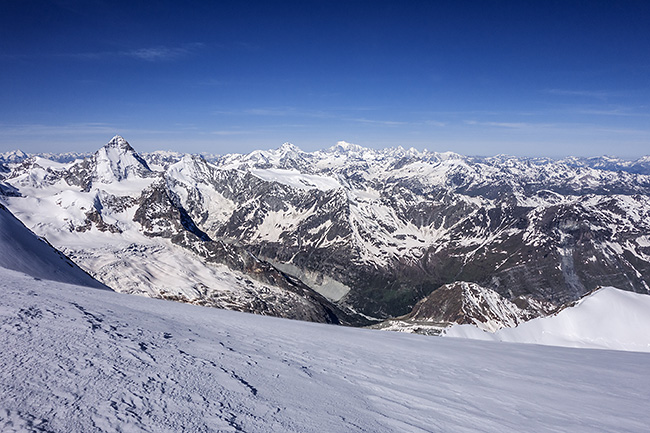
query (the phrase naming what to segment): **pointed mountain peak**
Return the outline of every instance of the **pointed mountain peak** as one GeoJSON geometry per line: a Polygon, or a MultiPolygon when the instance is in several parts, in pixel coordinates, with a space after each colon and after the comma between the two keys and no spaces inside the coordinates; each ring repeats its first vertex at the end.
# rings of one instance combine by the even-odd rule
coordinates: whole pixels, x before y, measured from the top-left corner
{"type": "Polygon", "coordinates": [[[284,154],[289,153],[303,153],[303,151],[298,147],[291,143],[287,142],[284,143],[284,144],[277,149],[277,152],[284,154]]]}
{"type": "Polygon", "coordinates": [[[115,180],[120,181],[127,178],[136,177],[146,177],[150,175],[151,171],[146,162],[137,153],[123,137],[116,135],[104,146],[95,153],[94,157],[96,164],[94,180],[106,183],[110,183],[115,180]]]}
{"type": "Polygon", "coordinates": [[[13,163],[21,162],[30,156],[24,152],[20,150],[15,150],[0,154],[0,162],[13,163]]]}
{"type": "Polygon", "coordinates": [[[130,145],[123,137],[119,135],[115,135],[106,145],[106,147],[119,148],[124,149],[128,149],[133,150],[133,149],[130,145]]]}

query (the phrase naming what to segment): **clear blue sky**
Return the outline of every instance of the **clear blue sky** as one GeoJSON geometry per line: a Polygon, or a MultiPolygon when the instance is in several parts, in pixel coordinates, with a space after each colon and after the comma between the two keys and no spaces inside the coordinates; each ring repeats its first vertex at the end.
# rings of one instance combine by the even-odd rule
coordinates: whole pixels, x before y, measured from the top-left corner
{"type": "Polygon", "coordinates": [[[605,154],[632,157],[650,153],[650,1],[490,1],[233,1],[202,1],[5,0],[0,2],[0,152],[19,148],[28,152],[94,151],[116,134],[122,134],[138,151],[165,150],[224,153],[274,148],[289,140],[305,150],[323,149],[343,140],[369,147],[401,146],[474,155],[592,156],[605,154]]]}

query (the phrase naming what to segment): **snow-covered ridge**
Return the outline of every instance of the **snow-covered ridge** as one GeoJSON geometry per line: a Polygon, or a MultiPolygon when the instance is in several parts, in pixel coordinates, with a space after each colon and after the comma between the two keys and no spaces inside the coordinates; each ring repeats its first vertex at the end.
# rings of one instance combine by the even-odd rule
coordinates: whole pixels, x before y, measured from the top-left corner
{"type": "Polygon", "coordinates": [[[598,431],[641,432],[650,424],[648,354],[583,350],[450,339],[436,339],[276,319],[137,297],[39,280],[0,268],[0,366],[0,384],[0,431],[113,432],[244,431],[250,433],[283,432],[385,432],[476,431],[505,433],[527,431],[569,431],[578,433],[598,431]]]}
{"type": "Polygon", "coordinates": [[[316,175],[306,174],[301,173],[297,170],[289,169],[252,169],[250,173],[264,180],[272,182],[278,182],[291,187],[299,189],[311,189],[315,188],[325,191],[333,189],[341,188],[341,184],[335,179],[329,177],[316,175]]]}
{"type": "Polygon", "coordinates": [[[493,333],[485,332],[469,325],[454,325],[446,331],[446,336],[487,340],[573,347],[650,352],[650,295],[633,293],[609,287],[597,290],[551,316],[533,319],[512,329],[501,329],[493,333]]]}
{"type": "Polygon", "coordinates": [[[67,257],[55,249],[43,239],[39,238],[14,217],[6,207],[0,204],[0,267],[26,273],[32,277],[38,279],[52,280],[67,283],[75,284],[104,289],[109,289],[94,279],[76,265],[67,257]]]}
{"type": "Polygon", "coordinates": [[[17,163],[21,162],[29,157],[26,153],[20,150],[16,150],[7,152],[0,153],[0,163],[17,163]]]}
{"type": "Polygon", "coordinates": [[[465,324],[487,332],[494,332],[503,328],[512,328],[534,317],[545,314],[552,308],[552,304],[544,304],[527,297],[519,297],[513,301],[508,300],[495,291],[473,283],[461,281],[445,285],[437,289],[431,294],[417,303],[409,314],[395,319],[391,319],[371,327],[377,329],[402,332],[435,335],[444,334],[452,325],[465,324]]]}

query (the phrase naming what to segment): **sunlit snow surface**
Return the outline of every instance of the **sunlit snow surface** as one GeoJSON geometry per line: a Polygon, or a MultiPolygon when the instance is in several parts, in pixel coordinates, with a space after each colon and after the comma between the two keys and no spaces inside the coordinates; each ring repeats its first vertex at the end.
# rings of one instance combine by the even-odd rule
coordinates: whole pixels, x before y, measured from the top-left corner
{"type": "Polygon", "coordinates": [[[296,170],[274,169],[250,169],[252,174],[264,180],[271,182],[277,182],[299,189],[311,189],[315,188],[324,191],[343,187],[338,181],[330,177],[317,175],[303,174],[296,170]]]}
{"type": "Polygon", "coordinates": [[[425,337],[283,320],[133,296],[39,280],[0,268],[0,432],[97,432],[101,431],[156,432],[437,432],[607,431],[642,432],[650,425],[650,377],[647,373],[650,354],[578,349],[425,337]]]}
{"type": "Polygon", "coordinates": [[[446,331],[446,336],[486,340],[540,344],[584,348],[604,348],[609,349],[650,352],[650,296],[621,290],[611,287],[605,287],[583,298],[573,306],[562,310],[557,314],[528,321],[514,328],[505,328],[493,333],[483,331],[472,325],[455,325],[446,331]]]}

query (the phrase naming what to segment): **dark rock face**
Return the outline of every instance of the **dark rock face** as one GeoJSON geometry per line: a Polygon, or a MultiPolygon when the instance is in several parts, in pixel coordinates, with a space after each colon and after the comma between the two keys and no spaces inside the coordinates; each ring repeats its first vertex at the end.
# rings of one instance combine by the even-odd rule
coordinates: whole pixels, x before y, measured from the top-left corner
{"type": "Polygon", "coordinates": [[[20,197],[20,193],[18,189],[10,185],[3,182],[0,182],[0,196],[15,197],[20,197]]]}
{"type": "MultiPolygon", "coordinates": [[[[185,210],[174,203],[163,182],[157,182],[143,192],[133,219],[142,225],[147,236],[168,238],[174,243],[183,247],[202,258],[205,262],[224,264],[230,268],[251,276],[256,280],[284,290],[283,292],[262,294],[250,292],[255,301],[245,308],[238,307],[232,308],[242,311],[295,319],[327,323],[350,323],[358,319],[343,311],[297,279],[280,271],[267,262],[259,259],[243,248],[213,240],[199,229],[185,210]]],[[[208,298],[199,303],[202,305],[217,305],[208,298]]]]}
{"type": "Polygon", "coordinates": [[[415,305],[411,312],[400,319],[405,321],[418,323],[429,322],[448,324],[454,323],[461,324],[474,324],[491,331],[505,327],[512,327],[539,315],[549,313],[553,308],[553,304],[535,302],[523,297],[518,299],[514,302],[510,302],[491,289],[487,289],[473,283],[461,282],[455,282],[441,287],[415,305]]]}

